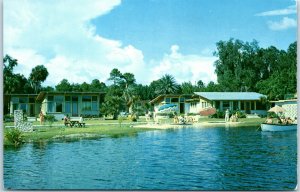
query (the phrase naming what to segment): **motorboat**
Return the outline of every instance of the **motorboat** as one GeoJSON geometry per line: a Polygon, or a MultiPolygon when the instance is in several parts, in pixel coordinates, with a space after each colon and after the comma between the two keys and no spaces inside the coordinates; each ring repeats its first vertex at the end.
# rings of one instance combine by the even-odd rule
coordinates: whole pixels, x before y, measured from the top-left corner
{"type": "Polygon", "coordinates": [[[261,130],[264,131],[284,131],[297,130],[297,124],[274,124],[262,123],[261,126],[261,130]]]}

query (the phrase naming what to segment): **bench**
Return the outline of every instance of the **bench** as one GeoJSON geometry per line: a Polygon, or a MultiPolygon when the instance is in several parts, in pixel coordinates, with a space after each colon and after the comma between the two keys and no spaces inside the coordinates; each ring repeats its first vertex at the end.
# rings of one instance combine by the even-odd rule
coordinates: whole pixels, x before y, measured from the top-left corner
{"type": "Polygon", "coordinates": [[[83,122],[83,118],[81,117],[70,117],[69,121],[67,122],[65,122],[65,126],[69,126],[68,125],[71,127],[75,126],[80,127],[85,127],[85,123],[83,122]]]}
{"type": "Polygon", "coordinates": [[[27,117],[27,121],[30,122],[35,122],[37,120],[36,117],[27,117]]]}

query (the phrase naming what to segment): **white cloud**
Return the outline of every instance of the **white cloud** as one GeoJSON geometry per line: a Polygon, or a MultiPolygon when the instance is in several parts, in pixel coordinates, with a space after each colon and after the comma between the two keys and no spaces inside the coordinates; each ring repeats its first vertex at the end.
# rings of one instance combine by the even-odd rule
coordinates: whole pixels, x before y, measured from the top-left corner
{"type": "Polygon", "coordinates": [[[281,18],[283,19],[277,22],[271,21],[268,22],[268,27],[272,30],[278,31],[281,30],[285,30],[285,29],[297,27],[297,21],[294,19],[286,17],[283,17],[285,18],[281,18]]]}
{"type": "Polygon", "coordinates": [[[32,68],[38,65],[45,65],[48,70],[49,76],[43,85],[55,85],[65,78],[74,83],[90,82],[96,78],[104,82],[108,79],[110,71],[114,68],[118,68],[122,72],[130,72],[134,74],[138,83],[149,83],[167,73],[174,75],[178,82],[189,81],[193,82],[202,79],[205,83],[211,80],[216,81],[216,77],[213,65],[214,57],[205,57],[197,55],[182,55],[179,51],[179,46],[175,45],[171,47],[171,53],[164,56],[161,60],[145,63],[143,52],[132,45],[123,45],[120,41],[104,38],[96,34],[95,26],[90,23],[90,20],[108,13],[117,6],[121,4],[120,0],[75,0],[53,0],[49,1],[31,0],[10,0],[4,2],[4,54],[8,54],[17,59],[19,64],[14,71],[24,74],[28,78],[32,68]]]}
{"type": "Polygon", "coordinates": [[[17,59],[20,63],[14,70],[28,76],[34,66],[41,64],[45,65],[50,73],[44,85],[54,85],[64,78],[66,78],[71,82],[78,82],[80,83],[84,81],[91,82],[92,79],[97,78],[104,82],[107,79],[112,68],[117,67],[123,72],[129,69],[131,73],[139,72],[138,76],[144,68],[143,53],[131,45],[123,46],[121,42],[104,38],[95,34],[95,26],[91,25],[90,20],[105,14],[121,3],[119,0],[109,0],[105,1],[89,0],[78,0],[75,2],[72,0],[60,0],[46,1],[32,0],[28,1],[24,0],[11,0],[4,3],[4,54],[8,54],[17,59]]]}
{"type": "Polygon", "coordinates": [[[212,81],[216,82],[217,78],[216,74],[214,72],[215,68],[213,65],[214,61],[218,58],[212,57],[196,55],[184,55],[179,52],[179,45],[173,45],[170,50],[171,52],[170,54],[166,54],[162,60],[158,61],[151,61],[154,63],[159,64],[150,70],[152,75],[151,80],[156,80],[160,78],[166,74],[170,74],[174,76],[178,83],[189,81],[193,83],[198,82],[196,81],[201,80],[205,83],[212,81]]]}
{"type": "Polygon", "coordinates": [[[260,13],[256,14],[256,16],[273,16],[286,15],[295,14],[297,13],[296,6],[294,5],[292,6],[290,6],[284,9],[273,10],[260,13]]]}

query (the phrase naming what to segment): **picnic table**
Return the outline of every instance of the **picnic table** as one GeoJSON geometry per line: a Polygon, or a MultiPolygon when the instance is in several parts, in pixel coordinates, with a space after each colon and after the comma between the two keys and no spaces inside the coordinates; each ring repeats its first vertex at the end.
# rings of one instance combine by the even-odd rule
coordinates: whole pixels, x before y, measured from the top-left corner
{"type": "Polygon", "coordinates": [[[85,127],[85,123],[83,122],[83,118],[81,117],[70,117],[69,121],[67,122],[65,122],[65,126],[71,125],[69,126],[72,127],[74,126],[77,127],[85,127]]]}

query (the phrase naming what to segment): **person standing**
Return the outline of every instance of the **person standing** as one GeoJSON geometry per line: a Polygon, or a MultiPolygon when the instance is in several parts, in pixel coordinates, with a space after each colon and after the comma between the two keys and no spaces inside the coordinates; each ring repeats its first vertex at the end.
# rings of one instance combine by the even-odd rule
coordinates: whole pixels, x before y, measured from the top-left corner
{"type": "Polygon", "coordinates": [[[225,113],[225,122],[228,122],[229,120],[229,109],[227,109],[225,113]]]}
{"type": "Polygon", "coordinates": [[[43,125],[44,123],[44,115],[41,110],[39,115],[40,121],[40,125],[43,125]]]}

